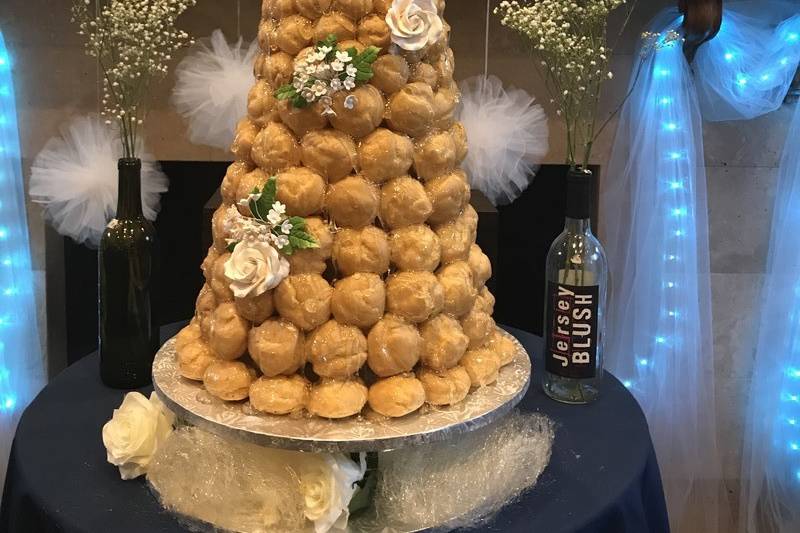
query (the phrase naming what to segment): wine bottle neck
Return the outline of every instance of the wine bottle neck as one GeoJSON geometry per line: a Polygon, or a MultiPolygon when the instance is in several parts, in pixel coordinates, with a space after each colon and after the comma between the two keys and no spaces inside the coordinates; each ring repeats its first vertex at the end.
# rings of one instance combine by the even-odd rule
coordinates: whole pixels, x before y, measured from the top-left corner
{"type": "Polygon", "coordinates": [[[138,159],[124,158],[119,160],[118,165],[119,178],[118,185],[118,198],[116,216],[117,219],[131,219],[142,215],[141,184],[141,161],[138,159]]]}
{"type": "Polygon", "coordinates": [[[588,218],[576,218],[566,217],[565,222],[565,230],[571,233],[578,234],[591,234],[591,220],[588,218]]]}

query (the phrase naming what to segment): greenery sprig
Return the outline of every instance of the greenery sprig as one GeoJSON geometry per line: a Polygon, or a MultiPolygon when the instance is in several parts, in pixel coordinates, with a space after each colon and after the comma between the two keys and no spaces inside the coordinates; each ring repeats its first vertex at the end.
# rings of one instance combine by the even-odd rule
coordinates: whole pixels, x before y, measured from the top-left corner
{"type": "MultiPolygon", "coordinates": [[[[332,96],[341,91],[351,91],[356,87],[367,83],[374,75],[372,66],[381,50],[377,47],[371,45],[359,53],[355,47],[351,47],[346,50],[339,50],[337,37],[331,33],[324,41],[319,41],[313,51],[303,58],[296,62],[292,82],[277,89],[274,96],[281,100],[289,100],[295,108],[304,108],[317,101],[323,104],[326,114],[332,114],[332,96]]],[[[345,101],[346,107],[352,109],[356,103],[352,101],[345,101]]]]}
{"type": "Polygon", "coordinates": [[[319,244],[316,240],[307,230],[307,221],[302,217],[285,215],[286,208],[277,198],[277,178],[274,176],[269,178],[262,188],[255,187],[249,197],[240,203],[248,205],[253,216],[251,220],[245,220],[249,217],[238,216],[242,219],[234,223],[235,227],[232,232],[237,238],[231,239],[228,248],[231,252],[245,235],[254,236],[258,239],[267,241],[278,249],[282,254],[290,256],[298,250],[318,248],[319,244]]]}

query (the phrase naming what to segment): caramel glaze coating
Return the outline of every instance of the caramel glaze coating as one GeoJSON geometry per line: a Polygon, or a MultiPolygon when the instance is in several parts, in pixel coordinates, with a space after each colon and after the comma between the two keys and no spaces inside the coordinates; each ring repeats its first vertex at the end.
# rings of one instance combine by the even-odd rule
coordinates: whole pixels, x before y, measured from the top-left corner
{"type": "Polygon", "coordinates": [[[422,383],[412,374],[405,374],[379,380],[370,387],[368,394],[368,402],[371,408],[378,413],[387,417],[398,418],[416,411],[424,404],[426,397],[425,390],[422,383]]]}
{"type": "Polygon", "coordinates": [[[255,371],[241,362],[235,361],[217,361],[208,366],[203,377],[203,382],[206,389],[209,393],[223,400],[230,401],[237,401],[246,399],[248,397],[251,384],[255,378],[255,371]]]}

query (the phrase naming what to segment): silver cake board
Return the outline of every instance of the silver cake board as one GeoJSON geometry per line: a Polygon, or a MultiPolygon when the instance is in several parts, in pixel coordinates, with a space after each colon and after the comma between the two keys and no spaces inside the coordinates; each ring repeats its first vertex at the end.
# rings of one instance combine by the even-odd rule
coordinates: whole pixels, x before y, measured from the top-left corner
{"type": "Polygon", "coordinates": [[[311,452],[351,453],[384,451],[442,441],[483,427],[505,416],[521,401],[528,389],[531,377],[531,359],[520,342],[510,334],[501,332],[515,343],[517,351],[512,362],[501,369],[496,383],[473,390],[464,400],[455,406],[437,407],[426,405],[416,412],[404,417],[391,419],[380,416],[367,408],[361,415],[339,420],[330,420],[312,416],[280,416],[258,413],[252,410],[248,402],[226,402],[209,395],[200,382],[188,380],[180,375],[175,350],[175,339],[170,339],[157,353],[153,366],[153,382],[155,391],[166,406],[185,422],[225,438],[232,438],[268,447],[311,452]]]}

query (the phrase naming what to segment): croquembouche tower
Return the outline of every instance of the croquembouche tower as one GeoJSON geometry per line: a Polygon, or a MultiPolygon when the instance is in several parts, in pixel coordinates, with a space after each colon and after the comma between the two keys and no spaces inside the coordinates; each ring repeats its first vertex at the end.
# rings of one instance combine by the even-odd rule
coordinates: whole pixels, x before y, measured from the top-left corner
{"type": "Polygon", "coordinates": [[[206,282],[198,297],[195,318],[176,338],[180,372],[187,379],[202,381],[208,393],[228,402],[248,399],[254,410],[274,416],[305,412],[329,419],[350,417],[368,409],[387,417],[402,417],[425,405],[455,405],[475,389],[496,381],[499,368],[513,360],[516,345],[499,331],[491,317],[495,300],[484,285],[491,274],[490,261],[475,243],[478,215],[470,205],[469,179],[459,167],[468,150],[464,127],[453,119],[459,91],[453,80],[454,62],[448,39],[444,0],[264,0],[259,35],[261,50],[254,67],[256,82],[248,97],[248,116],[241,121],[232,148],[235,159],[222,183],[223,204],[213,217],[213,244],[202,266],[206,282]]]}

